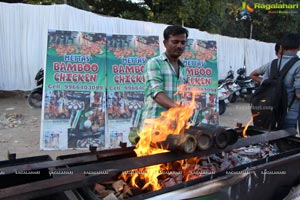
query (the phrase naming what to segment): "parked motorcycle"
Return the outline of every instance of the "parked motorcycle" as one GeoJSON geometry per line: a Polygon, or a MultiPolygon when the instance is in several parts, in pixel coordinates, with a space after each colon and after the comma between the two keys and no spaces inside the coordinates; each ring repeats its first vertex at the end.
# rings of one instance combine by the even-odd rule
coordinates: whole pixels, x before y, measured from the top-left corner
{"type": "Polygon", "coordinates": [[[239,96],[245,100],[246,102],[250,102],[253,94],[255,91],[255,82],[248,76],[246,76],[246,72],[245,68],[241,68],[237,70],[237,73],[238,75],[235,81],[236,84],[240,87],[239,92],[239,96]]]}
{"type": "Polygon", "coordinates": [[[224,83],[224,87],[230,92],[228,99],[230,103],[234,103],[239,95],[240,93],[239,94],[240,89],[241,89],[239,85],[235,83],[234,78],[234,71],[233,71],[230,66],[230,70],[227,73],[227,77],[226,75],[225,79],[221,79],[218,81],[219,85],[223,83],[224,83]]]}
{"type": "Polygon", "coordinates": [[[36,75],[35,78],[36,85],[37,87],[32,90],[29,95],[28,94],[27,100],[30,106],[34,108],[41,108],[42,106],[43,88],[44,75],[44,71],[43,68],[41,68],[36,75]]]}
{"type": "Polygon", "coordinates": [[[226,110],[226,104],[229,103],[228,96],[229,98],[230,93],[228,89],[227,90],[226,82],[222,82],[224,83],[219,84],[218,89],[218,96],[219,104],[218,102],[219,108],[219,115],[222,115],[226,110]]]}

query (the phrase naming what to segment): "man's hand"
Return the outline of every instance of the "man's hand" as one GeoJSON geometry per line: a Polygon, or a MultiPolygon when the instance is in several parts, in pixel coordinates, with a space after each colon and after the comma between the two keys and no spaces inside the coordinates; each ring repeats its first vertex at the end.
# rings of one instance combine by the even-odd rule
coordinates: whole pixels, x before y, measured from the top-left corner
{"type": "Polygon", "coordinates": [[[154,99],[158,104],[167,109],[176,107],[180,107],[180,104],[179,104],[167,96],[165,93],[161,92],[157,94],[154,99]]]}
{"type": "Polygon", "coordinates": [[[259,78],[260,74],[259,75],[258,70],[253,70],[255,71],[252,71],[250,75],[251,79],[252,79],[256,82],[261,83],[262,79],[263,80],[260,76],[259,78]]]}

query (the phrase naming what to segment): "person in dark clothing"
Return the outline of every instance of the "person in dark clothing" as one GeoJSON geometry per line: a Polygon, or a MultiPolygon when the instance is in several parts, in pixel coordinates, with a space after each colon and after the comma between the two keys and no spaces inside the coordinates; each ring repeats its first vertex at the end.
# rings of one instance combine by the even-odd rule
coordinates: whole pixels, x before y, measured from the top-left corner
{"type": "MultiPolygon", "coordinates": [[[[297,128],[297,121],[299,121],[300,117],[298,114],[300,105],[300,61],[297,61],[287,73],[284,79],[284,83],[288,96],[288,104],[290,107],[287,113],[284,124],[283,123],[283,128],[297,128]]],[[[280,71],[286,63],[293,58],[297,56],[297,52],[299,51],[300,43],[300,35],[297,33],[289,33],[284,35],[277,46],[275,46],[275,51],[278,50],[278,54],[276,54],[278,58],[278,64],[280,71]]],[[[250,75],[252,79],[260,83],[266,79],[269,78],[270,74],[271,62],[268,63],[254,70],[250,75]]]]}

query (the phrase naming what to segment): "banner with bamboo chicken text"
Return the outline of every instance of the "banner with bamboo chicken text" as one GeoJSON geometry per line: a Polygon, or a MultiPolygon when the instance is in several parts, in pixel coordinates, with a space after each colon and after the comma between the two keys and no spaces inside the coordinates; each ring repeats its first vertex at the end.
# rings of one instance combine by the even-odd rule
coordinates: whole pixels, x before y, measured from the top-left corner
{"type": "MultiPolygon", "coordinates": [[[[47,150],[78,148],[87,148],[94,145],[100,148],[118,148],[122,142],[131,145],[128,139],[129,132],[138,130],[144,104],[144,66],[149,59],[160,54],[158,36],[124,35],[56,30],[48,30],[48,45],[45,72],[41,127],[40,148],[47,150]]],[[[215,41],[206,41],[194,39],[188,39],[186,49],[180,58],[186,66],[188,84],[192,87],[201,88],[203,93],[196,95],[197,107],[190,121],[195,126],[201,123],[218,124],[217,87],[218,89],[217,49],[215,41]]],[[[186,95],[182,101],[190,102],[192,95],[186,95]]]]}
{"type": "Polygon", "coordinates": [[[141,119],[142,110],[144,102],[144,66],[149,58],[159,55],[159,40],[158,36],[121,35],[107,35],[107,108],[109,140],[109,148],[114,148],[119,146],[121,141],[128,144],[126,145],[131,145],[128,139],[129,132],[136,130],[141,119]]]}
{"type": "MultiPolygon", "coordinates": [[[[186,68],[188,84],[192,87],[201,88],[201,93],[196,95],[197,108],[195,109],[194,114],[191,119],[191,122],[194,127],[202,123],[209,124],[219,124],[218,99],[217,100],[218,88],[218,77],[217,54],[217,48],[216,41],[207,41],[195,39],[188,39],[186,46],[185,51],[180,58],[183,61],[186,68]]],[[[191,101],[191,95],[187,95],[183,101],[191,101]]]]}
{"type": "Polygon", "coordinates": [[[106,34],[100,33],[90,33],[73,31],[53,30],[48,30],[48,44],[45,74],[42,113],[42,121],[40,143],[40,149],[50,149],[48,150],[75,148],[86,148],[91,145],[101,147],[105,147],[105,122],[106,100],[106,34]]]}

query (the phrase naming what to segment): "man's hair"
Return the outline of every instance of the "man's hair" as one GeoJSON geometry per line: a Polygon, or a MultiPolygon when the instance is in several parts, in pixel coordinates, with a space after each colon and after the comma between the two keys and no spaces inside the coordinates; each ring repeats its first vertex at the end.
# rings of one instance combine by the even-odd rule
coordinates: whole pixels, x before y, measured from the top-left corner
{"type": "Polygon", "coordinates": [[[298,49],[300,45],[300,35],[297,33],[289,33],[285,34],[281,39],[280,42],[279,42],[283,49],[284,50],[291,50],[298,49]]]}
{"type": "Polygon", "coordinates": [[[280,49],[280,45],[281,44],[277,43],[275,45],[275,53],[278,54],[280,49]]]}
{"type": "Polygon", "coordinates": [[[164,30],[163,35],[165,40],[168,40],[170,36],[171,35],[175,35],[186,34],[186,39],[188,36],[188,30],[180,26],[174,25],[170,25],[172,26],[169,26],[164,30]]]}

